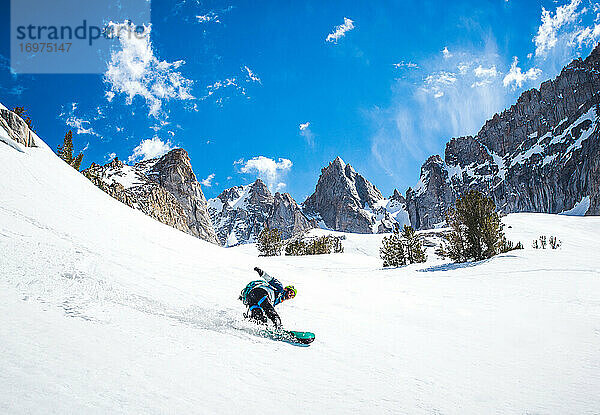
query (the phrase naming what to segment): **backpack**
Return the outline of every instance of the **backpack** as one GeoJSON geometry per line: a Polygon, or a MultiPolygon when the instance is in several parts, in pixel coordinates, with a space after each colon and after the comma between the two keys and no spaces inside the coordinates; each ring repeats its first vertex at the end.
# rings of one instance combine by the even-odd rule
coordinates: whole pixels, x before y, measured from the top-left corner
{"type": "Polygon", "coordinates": [[[268,284],[265,281],[261,280],[250,281],[246,286],[241,292],[239,298],[243,303],[244,305],[248,305],[247,302],[247,296],[250,292],[253,289],[260,286],[264,286],[268,284]]]}

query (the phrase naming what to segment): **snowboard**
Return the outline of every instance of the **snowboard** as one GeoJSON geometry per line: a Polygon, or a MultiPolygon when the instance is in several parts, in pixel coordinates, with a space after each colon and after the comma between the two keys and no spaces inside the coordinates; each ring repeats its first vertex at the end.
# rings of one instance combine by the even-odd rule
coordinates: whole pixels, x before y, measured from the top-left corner
{"type": "Polygon", "coordinates": [[[310,332],[293,331],[281,329],[273,329],[270,328],[262,330],[261,334],[265,337],[270,338],[274,340],[287,342],[292,344],[296,344],[307,345],[313,342],[315,338],[315,334],[310,332]]]}

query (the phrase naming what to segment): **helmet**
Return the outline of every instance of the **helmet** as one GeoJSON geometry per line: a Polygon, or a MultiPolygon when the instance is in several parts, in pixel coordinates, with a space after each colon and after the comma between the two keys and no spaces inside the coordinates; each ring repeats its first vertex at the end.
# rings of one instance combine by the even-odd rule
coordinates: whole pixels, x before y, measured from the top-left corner
{"type": "Polygon", "coordinates": [[[290,299],[295,297],[297,293],[297,290],[291,285],[284,287],[285,297],[286,299],[290,299]]]}

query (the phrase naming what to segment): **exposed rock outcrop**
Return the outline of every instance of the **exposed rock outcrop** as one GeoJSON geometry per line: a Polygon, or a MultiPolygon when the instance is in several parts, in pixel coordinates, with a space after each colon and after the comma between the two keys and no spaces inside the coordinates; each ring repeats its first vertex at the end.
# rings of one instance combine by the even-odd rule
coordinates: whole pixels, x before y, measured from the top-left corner
{"type": "Polygon", "coordinates": [[[600,148],[598,126],[600,95],[600,45],[585,60],[577,59],[564,68],[556,79],[542,83],[539,90],[535,89],[524,92],[513,106],[488,120],[476,136],[453,138],[446,146],[444,161],[438,156],[430,157],[422,167],[420,180],[416,187],[407,191],[407,205],[412,225],[418,229],[430,228],[444,221],[444,214],[457,198],[469,189],[477,189],[491,196],[501,212],[536,212],[557,213],[566,211],[585,200],[589,202],[588,215],[600,215],[600,194],[598,190],[600,179],[600,148]]]}
{"type": "Polygon", "coordinates": [[[322,169],[315,191],[303,204],[304,211],[308,216],[322,221],[325,227],[339,231],[361,233],[372,233],[389,231],[393,225],[394,217],[402,207],[401,195],[397,192],[397,199],[393,201],[392,206],[397,209],[391,213],[387,208],[390,200],[385,199],[377,188],[352,168],[349,164],[345,164],[342,158],[338,157],[326,167],[322,169]]]}
{"type": "Polygon", "coordinates": [[[131,207],[139,210],[159,221],[182,231],[212,243],[218,244],[218,240],[214,231],[207,209],[207,203],[191,166],[189,157],[186,151],[182,149],[174,149],[162,157],[137,163],[133,166],[127,165],[116,158],[102,167],[94,163],[87,169],[81,172],[95,184],[111,196],[131,207]]]}
{"type": "Polygon", "coordinates": [[[36,134],[31,130],[23,119],[15,113],[5,108],[4,106],[0,106],[0,126],[7,134],[10,139],[26,147],[35,147],[36,145],[35,139],[37,138],[36,134]]]}
{"type": "Polygon", "coordinates": [[[272,195],[262,180],[258,179],[254,183],[244,186],[238,186],[225,190],[217,197],[208,201],[211,220],[221,243],[225,246],[233,246],[238,244],[254,242],[264,227],[276,228],[280,230],[284,240],[315,227],[315,223],[310,221],[302,212],[300,208],[294,200],[288,193],[272,195]]]}

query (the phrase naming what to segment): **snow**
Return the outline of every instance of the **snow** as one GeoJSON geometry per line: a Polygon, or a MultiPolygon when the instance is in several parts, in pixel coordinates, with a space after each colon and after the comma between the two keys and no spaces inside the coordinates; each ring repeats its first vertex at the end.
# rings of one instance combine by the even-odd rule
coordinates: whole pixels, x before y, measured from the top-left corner
{"type": "Polygon", "coordinates": [[[500,180],[505,180],[507,170],[505,164],[503,157],[502,157],[498,154],[492,151],[489,152],[498,168],[498,176],[502,179],[500,180]]]}
{"type": "Polygon", "coordinates": [[[24,152],[24,146],[10,138],[10,137],[6,130],[1,126],[0,127],[0,142],[2,142],[6,144],[16,150],[20,152],[24,152]]]}
{"type": "Polygon", "coordinates": [[[585,196],[577,203],[576,203],[574,207],[570,209],[560,213],[560,215],[575,216],[584,216],[589,209],[590,205],[590,198],[589,196],[585,196]]]}
{"type": "Polygon", "coordinates": [[[10,414],[95,413],[405,413],[416,414],[547,413],[595,413],[600,406],[600,302],[600,258],[597,253],[600,218],[517,213],[505,217],[509,239],[522,241],[526,247],[479,263],[450,264],[435,257],[430,248],[428,263],[382,270],[378,250],[382,235],[345,234],[345,253],[307,257],[256,257],[254,244],[227,249],[204,242],[155,221],[107,196],[43,145],[21,151],[0,144],[0,369],[0,412],[10,414]],[[316,332],[316,341],[309,347],[296,347],[254,336],[252,326],[241,319],[242,307],[236,296],[248,281],[257,278],[252,267],[259,266],[298,289],[298,297],[277,307],[286,327],[316,332]],[[530,241],[542,234],[555,235],[564,242],[560,250],[533,250],[530,241]]]}
{"type": "Polygon", "coordinates": [[[124,165],[118,169],[108,169],[105,173],[103,177],[103,181],[110,185],[115,182],[121,184],[127,189],[147,183],[144,179],[139,177],[135,167],[128,165],[124,165]]]}
{"type": "Polygon", "coordinates": [[[587,120],[592,122],[592,127],[588,128],[583,134],[588,133],[586,139],[587,139],[593,130],[593,126],[595,122],[596,115],[594,107],[591,107],[586,113],[581,116],[573,123],[560,134],[553,137],[549,144],[552,145],[564,142],[567,137],[571,136],[572,130],[587,120]]]}

